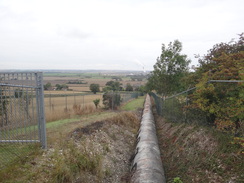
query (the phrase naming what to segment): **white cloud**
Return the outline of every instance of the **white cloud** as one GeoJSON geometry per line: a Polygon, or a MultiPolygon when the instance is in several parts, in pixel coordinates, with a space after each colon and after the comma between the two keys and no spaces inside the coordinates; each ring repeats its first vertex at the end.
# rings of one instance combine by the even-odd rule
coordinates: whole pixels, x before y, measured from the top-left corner
{"type": "Polygon", "coordinates": [[[167,45],[171,40],[179,39],[183,44],[183,52],[193,59],[195,54],[203,54],[215,44],[219,42],[227,42],[243,31],[244,9],[244,2],[240,0],[187,0],[183,1],[177,0],[135,0],[131,1],[127,0],[68,0],[0,0],[0,67],[3,69],[18,68],[39,69],[37,68],[72,69],[77,69],[77,65],[85,69],[141,69],[136,61],[143,63],[146,69],[152,69],[157,57],[160,55],[162,42],[167,45]]]}

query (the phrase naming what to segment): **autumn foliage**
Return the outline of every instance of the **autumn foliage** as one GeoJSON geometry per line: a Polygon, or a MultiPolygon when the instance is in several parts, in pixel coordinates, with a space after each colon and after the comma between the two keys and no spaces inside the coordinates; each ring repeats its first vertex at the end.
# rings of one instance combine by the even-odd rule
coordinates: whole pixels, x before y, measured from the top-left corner
{"type": "Polygon", "coordinates": [[[191,105],[192,107],[196,107],[205,112],[208,117],[210,123],[213,123],[218,129],[232,131],[236,133],[239,128],[243,125],[244,113],[244,82],[233,82],[230,80],[244,80],[244,39],[243,34],[241,34],[238,41],[234,42],[226,43],[221,43],[216,45],[209,51],[207,55],[200,59],[199,58],[200,67],[196,70],[195,75],[197,75],[198,80],[196,85],[197,89],[192,96],[193,101],[191,105]],[[212,80],[218,80],[216,81],[211,81],[212,80]],[[226,81],[219,81],[224,80],[226,81]]]}
{"type": "Polygon", "coordinates": [[[161,96],[159,100],[163,100],[161,109],[165,118],[168,118],[172,121],[191,121],[195,123],[204,123],[215,126],[219,129],[225,131],[230,131],[236,134],[244,134],[244,78],[244,33],[242,33],[237,40],[233,40],[228,43],[222,43],[214,45],[212,49],[209,50],[207,54],[202,57],[198,57],[199,66],[193,70],[196,72],[190,72],[188,66],[190,62],[187,58],[187,56],[180,53],[182,46],[181,42],[177,41],[169,44],[167,48],[163,45],[161,55],[154,66],[154,70],[151,74],[149,78],[146,86],[149,91],[155,91],[161,96]]]}

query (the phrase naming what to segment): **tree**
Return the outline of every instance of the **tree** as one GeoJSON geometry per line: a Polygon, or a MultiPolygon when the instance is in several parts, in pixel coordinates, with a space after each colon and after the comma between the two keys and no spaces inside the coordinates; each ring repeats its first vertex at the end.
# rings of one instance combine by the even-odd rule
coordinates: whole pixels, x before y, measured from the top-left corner
{"type": "Polygon", "coordinates": [[[182,90],[186,87],[181,81],[181,80],[189,70],[188,65],[189,67],[190,61],[186,55],[180,53],[182,50],[182,44],[180,41],[176,40],[172,43],[171,41],[168,45],[168,49],[163,43],[162,46],[162,51],[161,55],[157,59],[157,61],[155,65],[154,64],[154,69],[149,78],[147,86],[152,89],[156,90],[158,94],[162,94],[165,96],[178,92],[182,90]]]}
{"type": "Polygon", "coordinates": [[[95,94],[98,92],[100,92],[100,88],[99,84],[90,84],[90,90],[95,94]]]}
{"type": "Polygon", "coordinates": [[[197,89],[193,96],[193,102],[192,106],[201,110],[205,112],[209,118],[209,122],[216,125],[219,129],[226,130],[235,130],[240,127],[242,122],[244,118],[244,83],[208,83],[209,80],[243,80],[244,78],[243,74],[244,70],[244,39],[243,34],[241,34],[239,40],[234,42],[216,44],[213,48],[209,50],[208,54],[203,57],[199,60],[200,66],[196,72],[200,79],[197,85],[197,89]]]}
{"type": "Polygon", "coordinates": [[[94,100],[93,101],[93,102],[96,107],[96,110],[100,102],[100,99],[96,99],[94,100]]]}
{"type": "Polygon", "coordinates": [[[120,91],[124,88],[121,87],[122,84],[120,82],[116,81],[108,81],[106,84],[106,89],[107,91],[111,90],[116,91],[120,91]]]}
{"type": "Polygon", "coordinates": [[[122,78],[117,76],[112,76],[112,80],[113,79],[117,81],[122,81],[122,78]]]}
{"type": "Polygon", "coordinates": [[[103,104],[105,109],[117,109],[118,105],[119,107],[121,102],[121,97],[119,93],[111,92],[113,93],[105,93],[103,96],[103,104]]]}
{"type": "Polygon", "coordinates": [[[135,91],[137,91],[141,92],[142,96],[144,93],[148,93],[147,92],[146,86],[142,85],[140,86],[135,88],[135,91]]]}
{"type": "Polygon", "coordinates": [[[7,125],[8,123],[8,112],[7,108],[8,102],[7,98],[8,98],[5,94],[6,88],[3,86],[1,86],[0,91],[0,120],[4,123],[1,123],[0,127],[4,126],[2,125],[7,125]]]}
{"type": "Polygon", "coordinates": [[[44,85],[44,90],[50,90],[52,87],[51,83],[49,81],[48,83],[44,85]]]}
{"type": "Polygon", "coordinates": [[[133,91],[133,88],[130,83],[127,83],[126,88],[125,90],[128,91],[133,91]]]}
{"type": "Polygon", "coordinates": [[[65,90],[69,88],[68,85],[64,84],[60,85],[61,84],[56,84],[56,90],[65,90]]]}

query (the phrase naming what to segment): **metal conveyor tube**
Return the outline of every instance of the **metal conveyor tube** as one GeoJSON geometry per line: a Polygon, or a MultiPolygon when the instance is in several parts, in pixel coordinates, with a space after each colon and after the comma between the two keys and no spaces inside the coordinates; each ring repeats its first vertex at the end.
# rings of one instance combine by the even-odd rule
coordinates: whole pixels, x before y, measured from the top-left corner
{"type": "Polygon", "coordinates": [[[136,149],[133,161],[132,162],[132,166],[131,170],[132,174],[131,181],[133,183],[166,183],[163,167],[160,155],[160,151],[158,145],[158,141],[157,139],[155,123],[151,107],[150,95],[147,95],[146,98],[141,122],[139,131],[138,132],[136,149]]]}

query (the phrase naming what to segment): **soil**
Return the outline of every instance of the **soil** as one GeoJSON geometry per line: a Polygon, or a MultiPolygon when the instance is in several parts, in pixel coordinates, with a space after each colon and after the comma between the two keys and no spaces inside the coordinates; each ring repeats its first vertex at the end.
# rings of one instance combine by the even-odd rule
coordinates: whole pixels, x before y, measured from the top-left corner
{"type": "MultiPolygon", "coordinates": [[[[71,136],[75,139],[76,143],[78,143],[83,140],[82,144],[92,144],[92,149],[93,149],[92,153],[96,153],[102,155],[102,163],[101,168],[104,175],[100,178],[99,182],[109,183],[124,182],[128,182],[130,178],[130,162],[129,160],[132,155],[134,151],[135,134],[132,129],[128,129],[128,127],[111,123],[110,121],[101,121],[92,124],[83,128],[78,128],[73,131],[71,136]]],[[[97,175],[93,175],[91,174],[89,178],[89,182],[97,182],[97,175]]],[[[82,176],[75,182],[83,182],[82,176]]]]}
{"type": "Polygon", "coordinates": [[[118,114],[104,120],[90,122],[80,121],[67,124],[62,127],[56,129],[48,133],[52,133],[53,138],[49,138],[49,146],[47,150],[41,151],[36,151],[21,160],[21,165],[17,165],[14,170],[16,175],[10,174],[12,180],[4,173],[4,178],[0,177],[0,180],[8,180],[7,182],[31,182],[43,183],[60,182],[64,183],[68,182],[77,183],[89,183],[93,182],[102,183],[125,183],[130,181],[130,171],[131,165],[130,158],[134,155],[136,136],[139,126],[141,114],[141,110],[133,112],[118,112],[118,114]]]}

